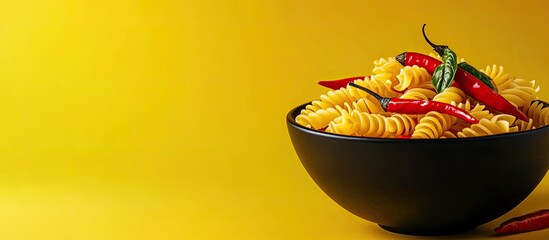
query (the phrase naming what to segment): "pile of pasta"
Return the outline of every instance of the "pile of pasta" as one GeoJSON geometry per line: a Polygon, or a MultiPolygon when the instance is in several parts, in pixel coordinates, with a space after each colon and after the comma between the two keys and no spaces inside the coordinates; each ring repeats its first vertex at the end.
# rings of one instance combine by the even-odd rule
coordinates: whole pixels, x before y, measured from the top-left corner
{"type": "MultiPolygon", "coordinates": [[[[483,136],[530,130],[549,124],[549,107],[544,107],[546,103],[539,101],[538,94],[540,87],[535,80],[527,80],[517,77],[505,72],[502,66],[492,65],[480,70],[490,77],[498,88],[498,93],[523,112],[531,119],[527,122],[517,119],[513,116],[492,111],[480,102],[475,101],[458,88],[452,86],[437,94],[431,82],[431,76],[424,68],[416,66],[402,66],[393,56],[373,61],[372,74],[364,79],[353,80],[355,84],[365,87],[385,97],[396,97],[406,99],[426,100],[427,99],[451,104],[465,110],[480,122],[471,124],[453,116],[434,111],[423,114],[414,115],[385,112],[378,101],[370,95],[361,90],[350,86],[336,90],[329,91],[307,105],[295,119],[298,124],[313,129],[337,134],[355,136],[389,138],[459,138],[483,136]]],[[[430,55],[440,60],[442,58],[437,54],[431,53],[430,55]]]]}

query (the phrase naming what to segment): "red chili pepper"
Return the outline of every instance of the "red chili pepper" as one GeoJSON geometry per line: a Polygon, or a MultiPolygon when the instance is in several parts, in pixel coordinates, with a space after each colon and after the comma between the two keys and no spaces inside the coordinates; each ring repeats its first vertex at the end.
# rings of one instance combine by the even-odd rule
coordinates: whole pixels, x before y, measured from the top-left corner
{"type": "MultiPolygon", "coordinates": [[[[337,90],[341,88],[345,88],[348,84],[349,83],[354,81],[355,80],[364,80],[366,76],[355,76],[357,77],[352,77],[334,80],[329,80],[319,81],[318,84],[322,86],[327,87],[333,90],[337,90]]],[[[398,93],[403,94],[406,90],[399,91],[399,90],[394,89],[394,87],[390,87],[392,91],[398,93]]]]}
{"type": "Polygon", "coordinates": [[[495,228],[495,232],[502,234],[522,233],[523,232],[534,231],[549,228],[549,209],[543,209],[520,216],[512,218],[508,220],[503,222],[499,227],[495,228]]]}
{"type": "Polygon", "coordinates": [[[478,123],[478,120],[476,119],[467,112],[455,106],[441,102],[429,100],[418,100],[395,98],[389,98],[383,97],[372,91],[364,87],[351,82],[349,85],[360,89],[367,92],[379,101],[383,109],[388,112],[391,112],[407,114],[423,114],[427,113],[431,111],[436,111],[442,113],[448,114],[459,118],[464,120],[470,123],[478,123]]]}
{"type": "Polygon", "coordinates": [[[442,62],[437,59],[427,55],[415,52],[405,52],[396,56],[395,59],[403,65],[406,66],[411,66],[416,65],[425,68],[429,74],[432,74],[435,70],[437,66],[441,64],[441,63],[442,62]]]}
{"type": "MultiPolygon", "coordinates": [[[[457,87],[475,99],[494,109],[503,113],[509,114],[514,116],[521,120],[528,122],[529,120],[528,116],[514,106],[502,96],[493,90],[478,79],[469,73],[460,68],[458,68],[455,75],[453,86],[457,87]]],[[[424,54],[413,52],[405,52],[396,56],[396,60],[406,66],[411,66],[416,65],[425,68],[432,75],[437,66],[441,64],[441,61],[424,54]]]]}
{"type": "Polygon", "coordinates": [[[357,77],[353,77],[335,80],[329,80],[319,81],[318,84],[322,86],[330,88],[334,90],[337,90],[343,87],[343,88],[347,86],[349,84],[347,83],[353,82],[353,81],[358,79],[363,80],[365,79],[365,76],[355,76],[357,77]]]}

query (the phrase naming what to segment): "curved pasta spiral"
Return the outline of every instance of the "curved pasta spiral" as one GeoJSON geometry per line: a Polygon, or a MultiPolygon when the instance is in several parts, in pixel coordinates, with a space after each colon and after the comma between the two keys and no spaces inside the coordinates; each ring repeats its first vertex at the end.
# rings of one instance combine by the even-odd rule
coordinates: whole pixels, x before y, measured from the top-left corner
{"type": "Polygon", "coordinates": [[[444,132],[443,133],[440,137],[442,139],[453,138],[457,138],[457,136],[452,131],[448,130],[444,132]]]}
{"type": "Polygon", "coordinates": [[[311,112],[315,112],[321,109],[325,109],[332,108],[336,106],[342,106],[346,102],[351,102],[355,100],[349,96],[344,88],[340,88],[342,89],[328,91],[327,93],[320,96],[320,99],[314,100],[309,104],[301,112],[301,114],[310,114],[311,112]]]}
{"type": "Polygon", "coordinates": [[[352,118],[350,113],[345,112],[340,116],[331,121],[325,131],[327,132],[353,136],[358,136],[357,133],[359,126],[353,118],[352,118]]]}
{"type": "MultiPolygon", "coordinates": [[[[458,104],[458,107],[465,110],[466,111],[477,120],[485,118],[491,119],[494,115],[488,110],[487,110],[485,105],[478,103],[473,106],[475,107],[472,107],[471,102],[468,100],[465,101],[467,102],[458,104]]],[[[466,122],[460,119],[458,120],[461,121],[466,122]]]]}
{"type": "MultiPolygon", "coordinates": [[[[386,82],[382,80],[373,78],[371,79],[366,78],[365,80],[355,80],[354,83],[358,85],[369,89],[375,92],[384,97],[395,97],[399,94],[392,91],[390,85],[386,82]]],[[[356,100],[362,98],[368,98],[374,100],[376,99],[364,91],[354,87],[349,86],[343,90],[350,96],[356,100]]]]}
{"type": "Polygon", "coordinates": [[[402,64],[400,64],[394,57],[390,57],[388,58],[381,58],[377,60],[374,61],[374,67],[372,70],[373,74],[374,72],[373,78],[378,79],[384,81],[389,81],[392,83],[391,84],[397,80],[396,78],[397,74],[399,74],[401,68],[403,68],[402,64]]]}
{"type": "Polygon", "coordinates": [[[400,69],[399,73],[396,77],[397,81],[396,85],[392,87],[397,91],[402,92],[409,88],[413,88],[431,80],[431,76],[425,68],[415,65],[412,66],[406,66],[400,69]]]}
{"type": "Polygon", "coordinates": [[[512,125],[518,127],[518,131],[523,131],[535,129],[536,127],[534,126],[533,119],[530,118],[528,122],[522,121],[514,121],[516,122],[512,125]]]}
{"type": "Polygon", "coordinates": [[[326,109],[318,109],[317,111],[306,114],[301,114],[296,117],[296,122],[303,126],[314,129],[322,129],[333,119],[341,115],[342,108],[338,106],[334,107],[330,107],[326,109]]]}
{"type": "Polygon", "coordinates": [[[513,132],[518,132],[518,127],[513,125],[516,119],[514,116],[506,114],[498,114],[493,117],[489,120],[490,119],[480,119],[479,123],[473,124],[469,127],[464,129],[456,134],[459,138],[472,137],[491,135],[498,134],[513,132]]]}
{"type": "Polygon", "coordinates": [[[354,110],[349,113],[347,112],[342,112],[342,115],[330,122],[326,130],[326,132],[348,135],[372,137],[395,137],[403,135],[409,135],[413,130],[416,124],[416,120],[410,115],[398,114],[393,114],[387,117],[380,114],[374,114],[362,112],[354,110]]]}
{"type": "Polygon", "coordinates": [[[483,72],[493,80],[499,92],[500,91],[508,88],[510,83],[514,78],[512,77],[507,73],[505,73],[504,69],[502,66],[498,66],[494,64],[491,66],[487,66],[483,71],[482,69],[479,71],[483,72]]]}
{"type": "Polygon", "coordinates": [[[390,116],[385,118],[385,124],[386,130],[388,134],[388,137],[410,136],[414,130],[417,123],[417,119],[410,115],[402,114],[393,114],[390,116]]]}
{"type": "MultiPolygon", "coordinates": [[[[485,109],[486,106],[478,103],[473,106],[469,100],[467,100],[463,103],[460,103],[456,106],[468,112],[472,116],[476,119],[480,121],[480,119],[490,119],[494,116],[489,110],[485,109]]],[[[442,135],[448,138],[456,138],[456,133],[463,130],[464,128],[472,126],[470,125],[472,124],[461,119],[456,119],[455,124],[451,126],[449,130],[442,135]]]]}
{"type": "Polygon", "coordinates": [[[525,104],[522,109],[522,110],[533,122],[534,127],[541,127],[549,124],[549,107],[543,107],[545,106],[542,102],[534,100],[529,104],[525,104]]]}
{"type": "Polygon", "coordinates": [[[398,97],[404,99],[420,100],[424,100],[431,99],[437,94],[435,90],[422,87],[415,87],[417,88],[412,88],[407,90],[401,95],[398,97]]]}
{"type": "MultiPolygon", "coordinates": [[[[301,112],[301,114],[307,114],[318,111],[320,109],[327,109],[331,107],[339,106],[343,107],[344,103],[351,103],[359,99],[364,98],[368,98],[372,100],[376,100],[367,93],[359,89],[353,87],[347,86],[349,87],[329,91],[325,94],[321,95],[319,99],[313,101],[304,108],[301,112]]],[[[367,88],[378,93],[383,96],[392,97],[396,96],[397,94],[390,90],[389,86],[386,82],[379,80],[367,78],[363,80],[355,80],[354,83],[367,88]]]]}
{"type": "Polygon", "coordinates": [[[373,101],[369,99],[365,98],[362,98],[350,104],[345,103],[344,106],[347,111],[350,112],[354,110],[357,110],[361,112],[370,113],[376,113],[384,115],[388,114],[390,113],[385,112],[378,101],[373,101]]]}
{"type": "Polygon", "coordinates": [[[346,102],[343,103],[343,107],[340,106],[330,107],[326,109],[319,109],[315,112],[303,113],[297,116],[296,120],[300,125],[315,129],[322,129],[328,126],[329,122],[342,115],[342,111],[350,112],[356,110],[363,112],[370,113],[380,113],[389,114],[384,112],[378,100],[374,101],[364,98],[362,98],[350,104],[346,102]]]}
{"type": "Polygon", "coordinates": [[[454,124],[456,120],[456,118],[452,116],[434,111],[430,111],[421,118],[416,126],[414,131],[411,136],[413,138],[438,138],[454,124]]]}
{"type": "MultiPolygon", "coordinates": [[[[441,113],[433,111],[431,111],[421,118],[413,134],[412,133],[412,138],[438,138],[442,136],[456,121],[456,117],[441,113]]],[[[443,91],[435,95],[432,100],[449,104],[456,105],[460,103],[465,100],[466,96],[464,92],[460,89],[455,87],[448,87],[443,91]]]]}
{"type": "Polygon", "coordinates": [[[506,89],[500,91],[499,94],[502,96],[514,105],[519,108],[523,107],[524,105],[529,103],[536,98],[536,95],[539,90],[539,86],[533,81],[529,81],[519,78],[515,78],[508,84],[506,89]]]}
{"type": "Polygon", "coordinates": [[[466,95],[461,89],[454,87],[448,87],[443,91],[434,96],[432,100],[449,104],[457,105],[458,103],[462,102],[466,99],[466,95]]]}

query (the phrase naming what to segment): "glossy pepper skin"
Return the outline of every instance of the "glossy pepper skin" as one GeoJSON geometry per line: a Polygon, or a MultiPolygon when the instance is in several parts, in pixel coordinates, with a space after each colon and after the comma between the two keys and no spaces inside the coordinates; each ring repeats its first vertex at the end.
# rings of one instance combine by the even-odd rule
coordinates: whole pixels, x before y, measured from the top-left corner
{"type": "Polygon", "coordinates": [[[349,85],[365,91],[371,95],[378,100],[381,106],[385,111],[390,112],[406,114],[425,114],[431,111],[435,111],[451,115],[457,117],[466,121],[473,124],[478,123],[478,120],[476,119],[467,112],[455,106],[441,102],[429,100],[418,100],[395,98],[389,98],[383,97],[372,91],[371,90],[351,82],[350,81],[349,85]]]}
{"type": "Polygon", "coordinates": [[[457,107],[450,104],[445,103],[436,101],[428,100],[415,100],[396,98],[391,98],[385,107],[385,110],[389,112],[401,113],[412,114],[423,114],[427,113],[431,111],[435,111],[451,115],[457,117],[466,121],[473,124],[478,123],[478,120],[473,117],[468,113],[457,107]]]}
{"type": "Polygon", "coordinates": [[[533,212],[520,216],[512,218],[502,223],[494,230],[499,234],[510,234],[526,232],[539,230],[549,228],[549,209],[544,209],[533,212]]]}
{"type": "Polygon", "coordinates": [[[333,90],[337,90],[341,88],[345,88],[348,84],[349,83],[355,80],[364,80],[365,78],[365,76],[354,76],[356,77],[352,77],[334,80],[329,80],[319,81],[318,84],[322,86],[327,87],[333,90]]]}
{"type": "MultiPolygon", "coordinates": [[[[519,110],[503,97],[482,82],[471,74],[458,67],[455,77],[453,85],[478,101],[484,103],[485,105],[503,113],[509,114],[514,116],[521,120],[528,122],[529,120],[528,116],[519,110]]],[[[411,66],[416,65],[425,68],[432,75],[437,66],[441,64],[441,61],[424,54],[413,52],[405,52],[396,56],[395,59],[405,66],[411,66]]]]}

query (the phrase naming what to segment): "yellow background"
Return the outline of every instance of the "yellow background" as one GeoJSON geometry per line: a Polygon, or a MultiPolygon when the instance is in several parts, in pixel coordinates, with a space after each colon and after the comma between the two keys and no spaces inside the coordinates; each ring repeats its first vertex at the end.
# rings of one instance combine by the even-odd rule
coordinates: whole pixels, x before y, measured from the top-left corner
{"type": "MultiPolygon", "coordinates": [[[[549,79],[546,73],[549,65],[549,22],[544,1],[456,1],[447,4],[437,1],[299,1],[288,0],[256,1],[97,0],[70,1],[21,0],[0,2],[0,239],[417,239],[421,238],[389,233],[345,211],[326,196],[306,174],[291,145],[285,125],[285,114],[293,107],[316,98],[327,90],[316,85],[316,81],[366,74],[371,71],[373,60],[407,51],[431,51],[420,35],[421,24],[427,23],[428,34],[433,41],[450,45],[457,53],[479,68],[492,64],[504,65],[506,71],[526,79],[536,79],[542,86],[541,97],[549,100],[549,79]]],[[[507,218],[549,206],[549,180],[547,176],[529,198],[508,214],[465,235],[442,239],[488,239],[494,227],[507,218]]],[[[534,239],[549,235],[547,230],[508,237],[504,239],[534,239]]]]}

